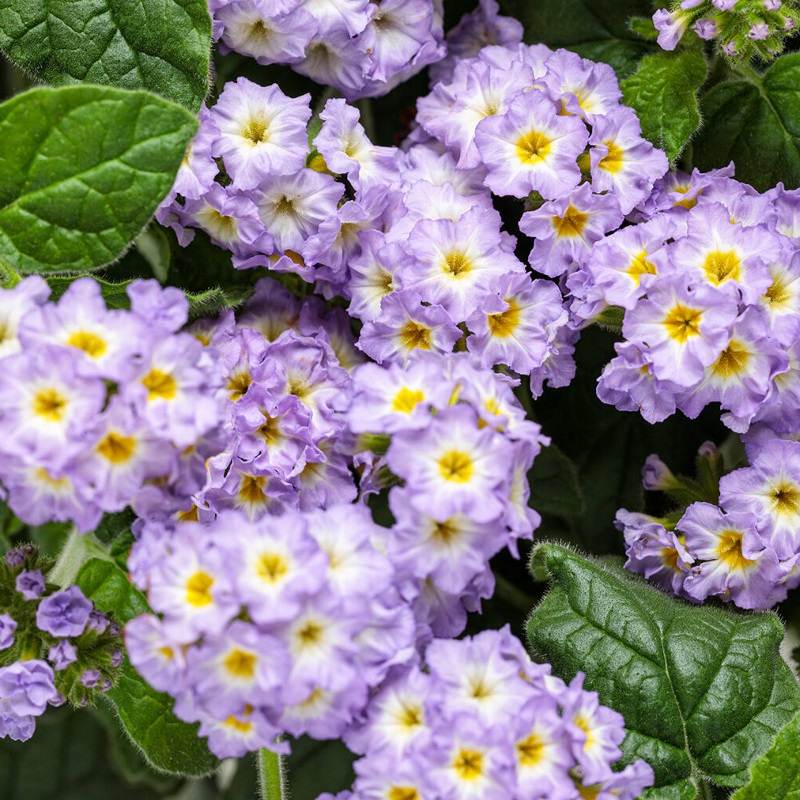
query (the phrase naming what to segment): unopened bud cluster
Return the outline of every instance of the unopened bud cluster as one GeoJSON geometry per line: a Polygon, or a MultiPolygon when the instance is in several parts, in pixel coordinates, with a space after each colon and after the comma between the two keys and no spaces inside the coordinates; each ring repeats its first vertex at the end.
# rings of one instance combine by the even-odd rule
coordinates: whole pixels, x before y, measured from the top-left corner
{"type": "Polygon", "coordinates": [[[58,706],[68,701],[74,706],[81,707],[94,703],[97,693],[108,691],[113,685],[117,669],[123,658],[118,625],[96,609],[76,585],[62,590],[45,580],[53,562],[40,556],[36,547],[29,544],[8,551],[0,566],[0,646],[0,736],[23,741],[33,736],[36,719],[49,705],[58,706]]]}
{"type": "Polygon", "coordinates": [[[667,50],[673,50],[686,31],[690,29],[703,40],[713,40],[724,55],[737,61],[744,62],[756,55],[764,60],[772,60],[783,50],[785,39],[796,31],[800,24],[800,15],[795,0],[684,0],[680,2],[676,0],[669,9],[659,9],[652,17],[659,34],[657,43],[667,50]]]}

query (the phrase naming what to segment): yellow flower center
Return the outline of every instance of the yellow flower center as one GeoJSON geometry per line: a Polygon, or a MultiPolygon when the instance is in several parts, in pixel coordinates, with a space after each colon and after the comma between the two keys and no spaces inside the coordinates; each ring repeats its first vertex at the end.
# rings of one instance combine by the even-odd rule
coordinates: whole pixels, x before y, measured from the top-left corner
{"type": "Polygon", "coordinates": [[[200,571],[193,574],[188,580],[186,584],[186,601],[191,605],[197,607],[202,607],[210,604],[214,601],[210,591],[214,581],[213,577],[204,572],[200,571]]]}
{"type": "Polygon", "coordinates": [[[420,797],[415,787],[395,786],[388,791],[387,800],[419,800],[420,797]]]}
{"type": "Polygon", "coordinates": [[[453,450],[446,453],[439,459],[438,464],[441,476],[445,480],[449,482],[460,483],[465,483],[470,481],[473,475],[474,469],[473,461],[469,454],[462,451],[457,451],[453,450]]]}
{"type": "Polygon", "coordinates": [[[729,378],[745,370],[750,359],[750,352],[741,344],[733,339],[726,348],[725,348],[712,366],[712,370],[715,374],[725,378],[729,378]]]}
{"type": "Polygon", "coordinates": [[[472,265],[467,256],[463,253],[455,251],[445,256],[443,267],[443,271],[450,276],[457,279],[461,279],[467,276],[472,270],[472,265]]]}
{"type": "Polygon", "coordinates": [[[236,648],[228,654],[223,663],[226,670],[231,674],[237,677],[251,679],[255,673],[257,658],[255,654],[236,648]]]}
{"type": "Polygon", "coordinates": [[[742,532],[735,530],[724,530],[720,536],[717,552],[720,560],[727,564],[731,570],[742,570],[754,564],[756,561],[745,558],[742,553],[742,532]]]}
{"type": "Polygon", "coordinates": [[[483,773],[483,753],[473,750],[461,749],[453,762],[453,767],[459,776],[464,780],[470,781],[479,779],[483,773]]]}
{"type": "Polygon", "coordinates": [[[533,733],[516,744],[517,755],[520,765],[524,767],[533,767],[544,757],[545,745],[543,738],[537,734],[533,733]]]}
{"type": "Polygon", "coordinates": [[[269,124],[261,117],[251,118],[242,130],[241,135],[250,145],[254,147],[259,144],[265,143],[269,140],[268,133],[269,124]]]}
{"type": "Polygon", "coordinates": [[[670,337],[682,344],[686,342],[688,338],[699,334],[699,326],[702,316],[702,311],[684,306],[680,304],[676,304],[664,318],[664,324],[670,337]]]}
{"type": "Polygon", "coordinates": [[[256,570],[260,578],[266,582],[274,584],[278,582],[285,577],[288,572],[288,565],[286,559],[278,553],[264,553],[259,557],[256,570]]]}
{"type": "Polygon", "coordinates": [[[633,278],[638,286],[643,274],[658,274],[655,265],[645,259],[648,254],[646,250],[642,250],[639,254],[633,257],[627,269],[627,274],[633,278]]]}
{"type": "Polygon", "coordinates": [[[111,462],[115,464],[123,463],[129,460],[132,456],[136,448],[136,440],[134,437],[124,436],[118,433],[110,431],[97,446],[98,453],[111,462]]]}
{"type": "Polygon", "coordinates": [[[416,348],[425,350],[429,350],[431,345],[430,329],[410,319],[400,331],[400,339],[405,348],[410,350],[416,348]]]}
{"type": "Polygon", "coordinates": [[[784,481],[775,486],[770,493],[773,510],[783,514],[795,514],[800,508],[800,492],[796,486],[790,483],[784,481]]]}
{"type": "Polygon", "coordinates": [[[581,235],[590,215],[586,212],[581,211],[570,204],[569,204],[562,217],[554,216],[550,217],[555,228],[557,236],[562,237],[572,237],[581,235]]]}
{"type": "Polygon", "coordinates": [[[516,301],[512,298],[504,298],[509,307],[504,311],[486,316],[489,329],[492,335],[501,338],[506,338],[512,335],[519,325],[521,321],[521,310],[516,301]]]}
{"type": "Polygon", "coordinates": [[[607,141],[603,143],[607,148],[607,153],[598,163],[598,167],[613,174],[621,170],[624,164],[624,151],[615,143],[611,141],[607,141]]]}
{"type": "Polygon", "coordinates": [[[83,351],[87,355],[92,358],[99,358],[106,352],[107,348],[106,342],[98,335],[89,331],[76,331],[70,335],[67,340],[66,344],[77,348],[83,351]]]}
{"type": "Polygon", "coordinates": [[[535,164],[546,159],[550,153],[551,149],[552,140],[543,133],[538,131],[531,131],[518,138],[516,145],[516,150],[517,156],[523,164],[535,164]]]}
{"type": "Polygon", "coordinates": [[[58,422],[62,420],[67,411],[68,401],[60,392],[53,388],[46,388],[37,392],[33,398],[32,409],[35,414],[53,422],[58,422]]]}
{"type": "Polygon", "coordinates": [[[228,396],[231,401],[236,402],[242,398],[247,391],[252,382],[251,377],[247,371],[243,371],[230,376],[227,382],[228,396]]]}
{"type": "Polygon", "coordinates": [[[419,390],[413,390],[403,386],[392,401],[392,410],[396,412],[405,413],[409,414],[413,412],[419,403],[424,401],[425,397],[424,393],[419,390]]]}
{"type": "Polygon", "coordinates": [[[173,377],[167,373],[157,369],[153,369],[142,379],[142,383],[148,391],[148,399],[151,400],[159,399],[170,400],[174,399],[177,393],[177,384],[173,377]]]}
{"type": "Polygon", "coordinates": [[[736,280],[741,280],[741,262],[734,250],[727,251],[711,251],[706,257],[702,267],[708,278],[711,283],[718,285],[729,279],[736,280]]]}

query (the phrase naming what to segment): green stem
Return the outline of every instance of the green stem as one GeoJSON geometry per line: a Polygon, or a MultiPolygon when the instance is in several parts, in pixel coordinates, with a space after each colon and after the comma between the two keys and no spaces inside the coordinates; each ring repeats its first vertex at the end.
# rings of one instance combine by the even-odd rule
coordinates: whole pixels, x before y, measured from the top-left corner
{"type": "Polygon", "coordinates": [[[92,533],[82,534],[74,526],[70,531],[60,551],[55,564],[47,576],[47,581],[62,587],[72,584],[82,565],[90,558],[94,557],[106,560],[111,560],[107,550],[92,533]]]}
{"type": "Polygon", "coordinates": [[[259,800],[284,800],[289,797],[286,788],[286,781],[283,757],[263,747],[256,755],[259,792],[259,800]]]}

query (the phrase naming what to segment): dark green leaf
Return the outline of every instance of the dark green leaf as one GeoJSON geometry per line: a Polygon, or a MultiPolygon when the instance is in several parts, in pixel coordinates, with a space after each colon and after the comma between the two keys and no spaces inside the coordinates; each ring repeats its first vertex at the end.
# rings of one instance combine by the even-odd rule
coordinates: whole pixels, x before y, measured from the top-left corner
{"type": "Polygon", "coordinates": [[[789,188],[800,186],[800,54],[789,54],[776,60],[761,78],[753,72],[749,79],[719,83],[703,99],[700,107],[706,122],[693,144],[693,164],[701,169],[721,167],[733,161],[736,167],[736,177],[763,192],[781,181],[789,188]]]}
{"type": "Polygon", "coordinates": [[[110,752],[113,745],[105,729],[93,715],[84,711],[72,711],[65,708],[49,711],[37,721],[36,731],[32,740],[22,743],[0,738],[0,790],[3,800],[130,800],[152,800],[158,796],[150,785],[128,785],[125,779],[114,770],[115,762],[110,752]]]}
{"type": "Polygon", "coordinates": [[[788,726],[781,731],[770,750],[753,764],[749,783],[734,793],[732,800],[800,800],[800,716],[796,716],[788,726]]]}
{"type": "Polygon", "coordinates": [[[555,445],[550,444],[536,458],[533,466],[528,474],[531,490],[530,504],[540,513],[550,513],[566,516],[583,513],[584,505],[583,497],[580,488],[577,470],[574,463],[555,445]]]}
{"type": "Polygon", "coordinates": [[[286,762],[286,766],[292,800],[314,800],[323,792],[335,793],[350,788],[355,777],[352,766],[355,757],[344,745],[341,741],[316,741],[307,737],[291,741],[292,751],[286,762]]]}
{"type": "MultiPolygon", "coordinates": [[[[116,685],[106,694],[126,732],[139,748],[150,765],[159,770],[173,774],[192,776],[206,775],[215,770],[219,762],[208,750],[204,740],[197,736],[198,725],[189,725],[177,719],[172,711],[174,701],[168,695],[154,690],[136,672],[126,660],[121,668],[116,685]]],[[[146,599],[128,580],[124,572],[115,563],[91,558],[80,570],[75,582],[100,610],[114,612],[117,621],[124,622],[148,610],[146,599]]]]}
{"type": "Polygon", "coordinates": [[[166,773],[189,776],[202,776],[212,773],[219,765],[219,761],[208,751],[205,740],[199,737],[197,724],[190,725],[179,720],[172,712],[174,700],[164,693],[157,692],[142,679],[129,663],[125,662],[122,667],[116,685],[105,695],[113,706],[126,732],[139,748],[150,765],[166,773]]]}
{"type": "MultiPolygon", "coordinates": [[[[126,292],[127,287],[131,281],[120,283],[109,282],[92,275],[91,277],[99,284],[104,300],[109,308],[118,309],[130,309],[130,300],[126,292]]],[[[58,275],[48,275],[47,281],[52,290],[51,300],[56,301],[65,293],[74,280],[85,275],[62,276],[58,275]]]]}
{"type": "Polygon", "coordinates": [[[210,55],[211,23],[206,0],[0,0],[0,47],[16,62],[48,83],[62,85],[82,82],[108,85],[128,89],[147,89],[197,112],[207,92],[210,55]]]}
{"type": "Polygon", "coordinates": [[[38,88],[17,96],[0,106],[0,255],[21,272],[61,272],[94,269],[117,258],[144,226],[170,188],[198,121],[185,109],[149,93],[88,86],[75,86],[56,89],[38,88]]]}
{"type": "MultiPolygon", "coordinates": [[[[554,584],[529,620],[528,635],[533,652],[552,663],[555,673],[568,680],[580,670],[586,674],[586,687],[598,692],[601,701],[624,715],[628,734],[622,748],[627,762],[643,758],[655,768],[656,786],[668,786],[706,777],[723,786],[740,786],[747,780],[749,765],[768,749],[774,736],[800,709],[800,687],[777,651],[784,632],[778,617],[770,613],[740,615],[711,606],[697,607],[665,595],[623,569],[584,558],[561,546],[545,543],[535,548],[530,566],[537,579],[551,578],[554,584]]],[[[681,797],[681,786],[669,790],[681,797]]]]}
{"type": "Polygon", "coordinates": [[[624,103],[635,110],[641,122],[643,136],[656,146],[664,150],[671,163],[675,162],[689,139],[700,125],[700,116],[697,99],[697,94],[706,77],[707,67],[703,54],[697,50],[679,50],[672,52],[662,52],[646,56],[642,59],[636,72],[621,83],[624,103]]]}
{"type": "Polygon", "coordinates": [[[633,17],[650,17],[653,9],[647,0],[535,0],[505,0],[501,4],[504,12],[518,18],[525,26],[525,42],[530,43],[541,42],[553,48],[563,47],[574,51],[587,58],[608,63],[615,69],[620,79],[632,73],[642,56],[657,49],[653,44],[643,40],[629,28],[629,19],[633,17]]]}
{"type": "Polygon", "coordinates": [[[131,584],[126,575],[115,563],[97,558],[91,558],[80,568],[74,583],[79,586],[87,597],[92,600],[99,609],[105,612],[113,612],[117,621],[122,624],[136,616],[149,610],[146,598],[136,587],[131,584]]]}

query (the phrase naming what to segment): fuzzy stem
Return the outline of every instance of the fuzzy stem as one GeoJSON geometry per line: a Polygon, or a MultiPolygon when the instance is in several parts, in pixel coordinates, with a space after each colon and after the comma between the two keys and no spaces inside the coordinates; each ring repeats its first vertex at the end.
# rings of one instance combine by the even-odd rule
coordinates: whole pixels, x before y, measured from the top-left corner
{"type": "Polygon", "coordinates": [[[82,534],[74,526],[70,531],[59,553],[56,563],[47,575],[47,581],[64,588],[73,582],[81,567],[88,559],[94,557],[110,560],[107,550],[92,533],[82,534]]]}
{"type": "Polygon", "coordinates": [[[263,747],[256,755],[259,792],[259,800],[287,800],[288,795],[283,757],[263,747]]]}

